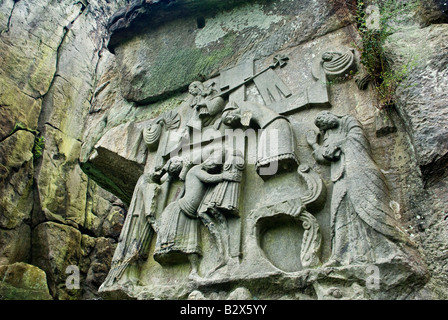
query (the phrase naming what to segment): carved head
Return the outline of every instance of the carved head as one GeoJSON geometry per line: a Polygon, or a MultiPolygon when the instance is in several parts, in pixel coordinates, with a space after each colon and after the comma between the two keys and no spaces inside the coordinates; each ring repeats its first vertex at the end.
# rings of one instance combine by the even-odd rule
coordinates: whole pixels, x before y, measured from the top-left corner
{"type": "Polygon", "coordinates": [[[202,164],[202,168],[208,172],[219,172],[222,167],[223,163],[223,159],[224,153],[223,155],[223,150],[214,150],[202,164]]]}
{"type": "Polygon", "coordinates": [[[193,81],[189,86],[189,93],[193,95],[193,96],[197,96],[202,94],[203,93],[205,88],[204,87],[203,83],[199,81],[193,81]]]}
{"type": "Polygon", "coordinates": [[[336,115],[328,111],[323,111],[318,113],[315,119],[315,125],[322,131],[335,128],[338,127],[339,123],[339,117],[336,115]]]}
{"type": "Polygon", "coordinates": [[[167,170],[170,175],[179,175],[180,171],[181,172],[183,165],[183,161],[182,157],[179,157],[177,156],[170,159],[167,164],[168,166],[167,170]]]}

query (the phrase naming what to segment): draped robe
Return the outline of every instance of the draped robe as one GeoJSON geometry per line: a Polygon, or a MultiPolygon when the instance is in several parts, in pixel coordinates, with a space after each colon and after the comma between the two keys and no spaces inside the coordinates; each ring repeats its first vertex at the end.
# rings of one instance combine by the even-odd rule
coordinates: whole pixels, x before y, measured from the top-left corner
{"type": "Polygon", "coordinates": [[[399,227],[394,217],[394,213],[390,206],[390,194],[383,175],[372,158],[369,144],[357,120],[351,116],[340,117],[339,127],[326,130],[322,146],[315,151],[317,158],[325,159],[331,162],[331,179],[333,183],[333,190],[331,202],[332,248],[332,259],[344,264],[376,262],[379,257],[385,258],[396,254],[398,248],[394,242],[406,242],[407,237],[399,227]]]}

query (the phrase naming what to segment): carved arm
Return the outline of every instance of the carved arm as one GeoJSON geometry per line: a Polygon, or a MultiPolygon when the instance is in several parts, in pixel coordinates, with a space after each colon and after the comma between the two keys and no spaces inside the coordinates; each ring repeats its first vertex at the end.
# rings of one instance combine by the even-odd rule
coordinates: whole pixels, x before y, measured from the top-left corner
{"type": "Polygon", "coordinates": [[[241,176],[238,172],[234,172],[226,171],[222,173],[218,174],[211,174],[203,170],[198,170],[197,175],[198,178],[203,182],[207,184],[212,184],[221,182],[225,180],[229,181],[233,181],[237,182],[241,180],[241,176]]]}
{"type": "Polygon", "coordinates": [[[306,133],[306,139],[309,145],[312,147],[313,151],[313,155],[316,160],[318,163],[327,164],[329,163],[327,158],[323,155],[324,151],[324,147],[321,146],[318,142],[318,141],[320,134],[311,130],[306,133]]]}

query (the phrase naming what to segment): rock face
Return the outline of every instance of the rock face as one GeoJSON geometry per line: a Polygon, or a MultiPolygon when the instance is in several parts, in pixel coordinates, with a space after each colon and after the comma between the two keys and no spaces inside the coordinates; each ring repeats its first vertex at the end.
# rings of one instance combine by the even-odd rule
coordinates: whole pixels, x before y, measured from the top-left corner
{"type": "MultiPolygon", "coordinates": [[[[361,37],[356,28],[356,6],[350,1],[322,0],[243,1],[133,0],[48,1],[6,0],[0,4],[0,276],[0,296],[7,299],[71,299],[126,297],[145,299],[446,299],[448,279],[445,263],[448,243],[445,215],[448,209],[446,123],[448,60],[446,4],[443,0],[419,1],[395,25],[383,48],[393,70],[409,69],[395,93],[394,106],[387,110],[375,109],[376,91],[366,81],[360,90],[355,74],[362,69],[360,48],[352,47],[361,37]],[[236,146],[229,142],[235,133],[247,134],[236,146]],[[225,149],[224,165],[217,160],[225,149]]],[[[381,1],[366,1],[366,5],[382,5],[381,1]]]]}
{"type": "Polygon", "coordinates": [[[118,69],[122,75],[121,82],[123,97],[138,104],[159,101],[161,97],[184,90],[193,80],[206,79],[220,71],[243,61],[249,57],[255,59],[269,55],[278,50],[305,41],[341,27],[346,21],[336,18],[329,1],[283,1],[276,3],[259,3],[249,4],[245,2],[231,1],[224,2],[211,0],[183,2],[159,1],[152,5],[141,4],[137,14],[127,13],[109,27],[113,30],[108,47],[116,53],[118,69]],[[131,28],[140,30],[130,38],[126,28],[122,27],[123,21],[131,28]],[[161,78],[157,75],[175,73],[175,78],[161,78]],[[121,41],[133,41],[132,45],[126,46],[116,45],[121,41]],[[145,15],[151,15],[151,23],[146,23],[145,15]],[[170,34],[183,34],[177,37],[164,37],[170,34]],[[203,11],[204,6],[210,11],[206,16],[203,11]],[[157,32],[150,31],[160,27],[164,29],[157,32]],[[157,16],[150,13],[157,10],[157,16]],[[163,9],[169,5],[168,11],[163,9]]]}
{"type": "Polygon", "coordinates": [[[93,272],[88,276],[91,265],[96,259],[89,256],[103,238],[107,243],[117,237],[123,218],[122,203],[106,192],[99,189],[82,171],[78,163],[84,122],[83,118],[88,114],[96,80],[97,68],[103,52],[106,38],[106,23],[109,16],[126,3],[118,1],[111,3],[107,1],[8,1],[0,4],[1,89],[0,100],[1,127],[0,131],[1,185],[0,225],[1,239],[1,265],[9,265],[19,262],[34,263],[47,273],[46,280],[53,298],[65,298],[89,296],[88,290],[77,290],[75,295],[65,288],[65,269],[68,264],[80,265],[80,259],[85,258],[81,278],[90,277],[92,282],[93,272]],[[80,240],[86,237],[92,238],[88,245],[80,240]],[[45,259],[57,259],[52,262],[45,259]]]}
{"type": "Polygon", "coordinates": [[[0,294],[3,300],[52,300],[47,284],[46,275],[44,271],[32,265],[20,262],[9,265],[4,265],[0,266],[0,274],[2,281],[0,284],[0,294]]]}

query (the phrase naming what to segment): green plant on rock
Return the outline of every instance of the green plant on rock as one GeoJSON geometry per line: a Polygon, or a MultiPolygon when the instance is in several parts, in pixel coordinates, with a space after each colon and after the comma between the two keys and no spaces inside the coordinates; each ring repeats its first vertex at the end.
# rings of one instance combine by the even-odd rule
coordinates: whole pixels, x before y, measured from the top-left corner
{"type": "Polygon", "coordinates": [[[407,76],[410,70],[414,65],[416,61],[410,61],[398,70],[392,68],[386,54],[385,48],[385,44],[391,34],[395,32],[395,25],[414,10],[418,4],[419,0],[399,1],[401,0],[384,0],[378,2],[378,6],[379,12],[376,13],[378,20],[372,19],[368,19],[366,11],[366,4],[362,1],[357,1],[356,6],[357,27],[362,39],[354,44],[361,54],[360,60],[375,89],[378,94],[379,102],[379,108],[383,108],[394,104],[393,103],[395,92],[398,86],[407,76]]]}
{"type": "Polygon", "coordinates": [[[27,131],[31,133],[35,136],[33,148],[32,147],[33,159],[35,160],[41,157],[45,144],[45,140],[43,136],[40,136],[40,134],[38,130],[28,128],[27,126],[20,122],[17,122],[12,130],[9,134],[8,136],[14,135],[13,134],[18,131],[21,130],[27,131]]]}
{"type": "Polygon", "coordinates": [[[41,157],[45,144],[45,138],[42,136],[38,136],[36,135],[35,137],[34,144],[32,152],[33,153],[33,157],[35,160],[41,157]]]}
{"type": "Polygon", "coordinates": [[[29,132],[37,136],[38,132],[39,131],[28,128],[25,124],[24,124],[20,122],[16,122],[12,130],[9,134],[9,136],[13,135],[16,132],[20,130],[28,131],[29,132]]]}

